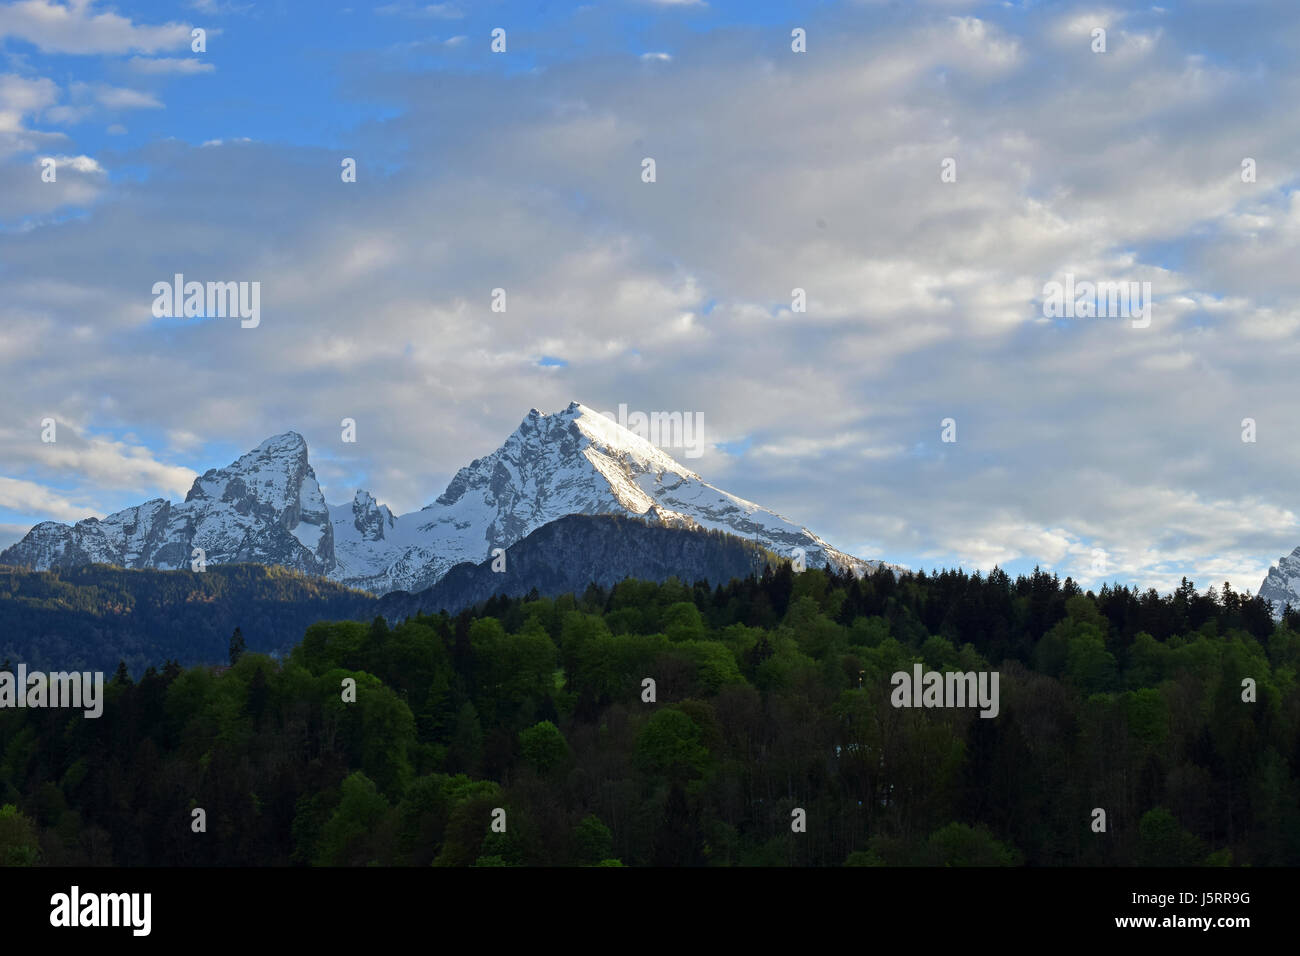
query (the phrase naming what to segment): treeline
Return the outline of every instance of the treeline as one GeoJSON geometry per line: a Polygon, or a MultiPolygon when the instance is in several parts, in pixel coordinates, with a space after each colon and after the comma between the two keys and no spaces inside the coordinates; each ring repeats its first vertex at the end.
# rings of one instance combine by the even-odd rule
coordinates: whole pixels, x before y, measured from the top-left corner
{"type": "Polygon", "coordinates": [[[285,654],[314,621],[365,615],[375,599],[367,594],[283,568],[244,564],[211,566],[202,573],[186,571],[127,570],[102,564],[42,572],[0,566],[0,661],[23,661],[33,669],[113,671],[119,661],[125,661],[131,673],[139,675],[148,667],[172,658],[185,665],[224,661],[233,627],[241,627],[251,648],[285,654]]]}
{"type": "Polygon", "coordinates": [[[629,582],[559,598],[494,599],[465,614],[416,617],[398,626],[348,621],[314,624],[284,661],[246,653],[230,669],[150,669],[136,682],[120,668],[98,721],[59,711],[0,711],[0,854],[0,861],[44,864],[489,865],[1295,865],[1300,862],[1300,619],[1290,612],[1275,626],[1264,603],[1224,587],[1201,594],[1188,582],[1170,596],[1108,587],[1093,595],[1051,575],[877,574],[861,579],[817,569],[796,574],[788,567],[727,585],[629,582]],[[891,706],[890,675],[920,661],[927,669],[1000,672],[1000,713],[986,720],[974,708],[901,709],[891,706]],[[193,832],[198,809],[207,832],[193,832]]]}

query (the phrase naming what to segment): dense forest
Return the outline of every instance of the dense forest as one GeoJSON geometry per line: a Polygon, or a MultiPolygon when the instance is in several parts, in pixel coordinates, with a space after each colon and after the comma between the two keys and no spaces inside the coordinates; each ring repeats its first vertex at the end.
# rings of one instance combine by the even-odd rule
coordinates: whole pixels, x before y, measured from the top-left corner
{"type": "Polygon", "coordinates": [[[279,655],[288,652],[311,622],[370,615],[374,596],[280,567],[242,564],[210,566],[205,572],[145,570],[127,570],[102,564],[42,572],[0,565],[0,660],[23,661],[33,668],[52,670],[99,670],[111,673],[121,660],[134,675],[172,658],[184,665],[224,662],[233,627],[240,627],[249,647],[279,655]]]}
{"type": "Polygon", "coordinates": [[[283,661],[231,647],[232,667],[118,669],[99,720],[60,710],[0,710],[0,860],[9,864],[496,865],[1300,865],[1300,616],[1289,610],[1276,625],[1264,602],[1224,587],[1199,594],[1189,582],[1167,596],[1115,587],[1088,594],[1050,574],[875,574],[865,577],[786,567],[725,585],[628,582],[558,598],[497,598],[459,615],[418,616],[398,626],[350,621],[314,623],[283,661]],[[969,708],[906,709],[892,707],[890,675],[918,662],[938,671],[999,671],[1001,708],[992,720],[969,708]],[[1255,700],[1243,700],[1245,678],[1255,681],[1255,700]]]}

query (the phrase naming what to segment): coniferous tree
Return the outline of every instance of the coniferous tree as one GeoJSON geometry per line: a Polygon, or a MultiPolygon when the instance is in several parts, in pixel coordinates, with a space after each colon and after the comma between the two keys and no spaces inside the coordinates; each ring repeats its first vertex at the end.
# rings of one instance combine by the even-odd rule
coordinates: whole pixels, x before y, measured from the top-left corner
{"type": "MultiPolygon", "coordinates": [[[[812,568],[793,576],[782,561],[764,575],[717,584],[626,580],[583,596],[533,599],[503,596],[453,617],[442,611],[380,626],[372,610],[313,623],[283,666],[257,659],[222,672],[184,671],[159,646],[150,655],[124,644],[104,721],[64,722],[36,709],[1,713],[0,804],[13,806],[0,846],[38,847],[50,865],[474,864],[783,865],[1300,865],[1300,737],[1290,716],[1300,711],[1300,614],[1291,607],[1277,623],[1257,597],[1221,584],[1210,598],[1187,582],[1171,595],[1108,583],[1093,593],[1041,570],[1012,579],[1003,571],[851,574],[812,568]],[[1004,706],[997,720],[980,720],[973,711],[894,710],[889,676],[915,662],[933,670],[1000,670],[1004,706]],[[1081,825],[1097,791],[1130,823],[1112,841],[1091,840],[1081,825]],[[228,840],[199,842],[155,822],[185,819],[198,806],[228,840]],[[792,837],[790,808],[806,807],[809,821],[841,820],[792,837]],[[497,807],[509,812],[510,830],[492,834],[483,825],[497,807]],[[360,694],[340,701],[338,678],[355,675],[360,694]],[[657,702],[641,697],[644,677],[657,679],[657,702]],[[1253,679],[1257,703],[1242,698],[1245,677],[1253,679]]],[[[267,618],[221,612],[204,652],[217,659],[236,619],[267,641],[267,618]]]]}

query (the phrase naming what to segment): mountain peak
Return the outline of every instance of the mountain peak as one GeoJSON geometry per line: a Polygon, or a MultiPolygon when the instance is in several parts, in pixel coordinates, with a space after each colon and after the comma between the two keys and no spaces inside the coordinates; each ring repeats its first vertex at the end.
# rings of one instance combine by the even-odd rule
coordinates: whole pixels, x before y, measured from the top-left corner
{"type": "Polygon", "coordinates": [[[1274,616],[1280,618],[1288,603],[1293,607],[1300,607],[1300,546],[1289,554],[1280,558],[1276,565],[1271,566],[1258,591],[1258,596],[1272,603],[1274,616]]]}
{"type": "Polygon", "coordinates": [[[289,567],[309,573],[325,573],[334,565],[333,540],[325,501],[307,457],[306,442],[299,433],[291,431],[269,438],[225,467],[210,469],[195,479],[183,503],[154,499],[99,520],[79,522],[72,527],[44,522],[4,553],[7,561],[40,569],[98,562],[130,568],[188,568],[199,553],[207,563],[251,562],[289,567]]]}
{"type": "Polygon", "coordinates": [[[395,517],[386,505],[379,504],[367,490],[358,490],[355,494],[351,508],[353,519],[352,525],[364,540],[378,541],[384,539],[386,533],[394,527],[395,517]]]}
{"type": "Polygon", "coordinates": [[[309,464],[307,446],[302,434],[290,431],[269,438],[225,467],[210,469],[195,480],[185,500],[205,499],[228,501],[238,498],[249,498],[280,513],[298,498],[304,480],[308,478],[315,484],[315,476],[309,464]]]}
{"type": "Polygon", "coordinates": [[[291,430],[268,438],[258,445],[255,451],[278,451],[282,450],[291,451],[306,451],[307,447],[305,439],[300,433],[291,430]]]}
{"type": "Polygon", "coordinates": [[[351,501],[332,508],[326,504],[308,459],[306,441],[295,430],[272,436],[226,467],[210,469],[197,479],[183,504],[157,500],[73,527],[44,522],[1,556],[0,561],[40,568],[102,562],[133,568],[187,568],[196,549],[201,549],[208,563],[252,562],[290,567],[379,593],[427,588],[457,563],[480,563],[499,548],[508,548],[542,526],[571,515],[630,515],[655,525],[727,532],[786,556],[801,554],[811,568],[827,562],[860,572],[876,565],[839,552],[797,523],[709,484],[650,441],[666,428],[672,436],[687,421],[686,413],[631,413],[619,405],[618,419],[575,401],[549,416],[534,408],[496,450],[461,467],[440,497],[422,510],[397,517],[366,490],[358,490],[351,501]]]}

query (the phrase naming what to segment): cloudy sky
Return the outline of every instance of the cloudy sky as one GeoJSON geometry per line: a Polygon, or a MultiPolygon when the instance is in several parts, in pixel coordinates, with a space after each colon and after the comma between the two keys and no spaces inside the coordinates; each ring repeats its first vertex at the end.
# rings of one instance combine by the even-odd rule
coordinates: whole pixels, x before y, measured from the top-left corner
{"type": "Polygon", "coordinates": [[[708,450],[687,464],[712,482],[801,522],[845,551],[913,566],[1047,567],[1095,586],[1104,578],[1168,590],[1182,577],[1256,590],[1271,561],[1300,544],[1300,117],[1300,8],[1291,0],[1166,0],[1162,5],[1012,2],[389,2],[120,2],[0,1],[0,546],[40,520],[74,520],[158,497],[183,498],[196,472],[224,464],[276,432],[300,430],[331,502],[364,487],[400,514],[432,501],[459,466],[496,448],[533,407],[551,413],[569,404],[702,413],[708,450]],[[154,318],[152,286],[178,273],[193,281],[260,281],[262,320],[154,318]],[[1151,322],[1143,329],[1126,317],[1045,318],[1044,285],[1075,280],[1150,282],[1151,322]],[[341,442],[341,419],[356,420],[357,443],[341,442]],[[43,418],[58,422],[56,443],[41,442],[43,418]],[[492,289],[506,289],[507,312],[492,312],[492,289]],[[357,182],[342,182],[343,159],[356,159],[357,182]],[[792,311],[792,289],[806,289],[807,311],[792,311]],[[506,52],[491,51],[493,29],[506,30],[506,52]],[[193,51],[192,28],[206,30],[206,52],[193,51]],[[806,31],[806,53],[791,50],[794,29],[806,31]],[[655,182],[642,182],[644,158],[655,159],[655,182]]]}

